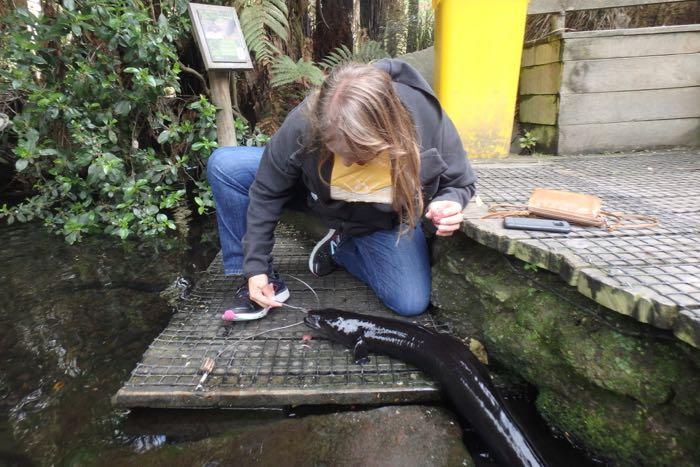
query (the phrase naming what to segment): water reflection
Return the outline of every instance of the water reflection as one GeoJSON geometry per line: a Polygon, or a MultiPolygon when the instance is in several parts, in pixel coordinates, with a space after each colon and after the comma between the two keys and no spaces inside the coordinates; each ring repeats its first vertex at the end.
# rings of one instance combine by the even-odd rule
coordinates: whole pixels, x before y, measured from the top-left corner
{"type": "Polygon", "coordinates": [[[166,435],[140,435],[135,438],[132,443],[132,447],[135,452],[139,453],[143,453],[159,447],[165,444],[166,439],[166,435]]]}
{"type": "Polygon", "coordinates": [[[218,249],[215,226],[209,222],[191,229],[189,238],[170,238],[165,240],[121,242],[110,237],[89,239],[80,245],[69,245],[36,224],[0,225],[0,416],[0,465],[50,464],[89,460],[106,448],[127,447],[140,452],[157,447],[166,442],[164,435],[125,435],[122,428],[126,412],[112,410],[109,398],[121,385],[150,342],[170,319],[172,301],[187,293],[198,274],[206,268],[218,249]]]}

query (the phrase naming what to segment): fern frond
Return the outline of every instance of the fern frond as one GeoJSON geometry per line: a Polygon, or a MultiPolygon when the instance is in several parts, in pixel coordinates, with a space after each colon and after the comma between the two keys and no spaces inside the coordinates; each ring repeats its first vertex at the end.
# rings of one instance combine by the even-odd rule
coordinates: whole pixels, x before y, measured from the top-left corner
{"type": "Polygon", "coordinates": [[[308,87],[310,85],[320,85],[324,78],[323,72],[313,62],[300,59],[295,63],[288,55],[281,55],[276,59],[271,68],[271,76],[270,83],[272,87],[278,87],[294,83],[300,83],[308,87]]]}
{"type": "Polygon", "coordinates": [[[375,41],[368,41],[363,43],[359,46],[359,50],[354,54],[354,60],[366,63],[370,62],[377,59],[386,58],[390,56],[387,51],[384,50],[379,42],[375,41]]]}
{"type": "Polygon", "coordinates": [[[321,61],[322,66],[327,69],[332,68],[341,64],[352,61],[366,63],[370,62],[377,59],[389,57],[389,54],[384,50],[379,42],[373,41],[368,41],[359,45],[358,50],[354,53],[344,44],[336,48],[321,61]]]}
{"type": "Polygon", "coordinates": [[[332,68],[343,63],[347,62],[352,60],[353,54],[351,50],[344,44],[339,47],[335,48],[333,52],[329,53],[321,62],[325,68],[332,68]]]}
{"type": "Polygon", "coordinates": [[[274,49],[267,28],[287,43],[288,38],[289,25],[287,20],[288,10],[284,0],[260,0],[255,2],[243,2],[239,3],[241,11],[239,17],[242,30],[248,47],[255,55],[256,60],[263,63],[270,62],[274,54],[274,49]]]}

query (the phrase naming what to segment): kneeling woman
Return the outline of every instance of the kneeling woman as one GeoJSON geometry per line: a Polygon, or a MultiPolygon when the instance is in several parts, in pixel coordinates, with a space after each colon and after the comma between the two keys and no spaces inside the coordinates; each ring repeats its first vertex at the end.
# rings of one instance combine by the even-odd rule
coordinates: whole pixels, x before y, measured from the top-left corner
{"type": "Polygon", "coordinates": [[[235,293],[233,309],[239,319],[259,316],[289,298],[289,291],[272,266],[273,232],[285,206],[303,197],[306,205],[330,230],[312,251],[309,261],[311,272],[319,276],[331,273],[337,264],[370,286],[386,306],[401,315],[409,316],[423,313],[428,307],[431,283],[428,248],[421,222],[438,235],[451,235],[463,220],[461,212],[474,194],[476,177],[471,169],[456,129],[441,107],[430,87],[414,68],[399,60],[385,59],[370,65],[350,64],[335,68],[318,89],[291,112],[265,148],[225,147],[216,149],[208,160],[207,175],[214,194],[225,275],[244,274],[246,281],[235,293]]]}

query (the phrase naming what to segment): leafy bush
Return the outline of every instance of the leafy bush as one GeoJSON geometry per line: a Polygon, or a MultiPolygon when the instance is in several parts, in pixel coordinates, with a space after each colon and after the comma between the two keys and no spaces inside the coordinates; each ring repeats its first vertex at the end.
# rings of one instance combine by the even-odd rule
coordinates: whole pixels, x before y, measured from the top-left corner
{"type": "MultiPolygon", "coordinates": [[[[191,34],[186,0],[160,1],[162,12],[156,21],[151,17],[152,11],[137,0],[85,0],[76,2],[65,0],[52,17],[37,17],[21,8],[3,18],[0,33],[0,47],[3,51],[0,72],[0,94],[18,97],[23,103],[7,130],[14,133],[18,142],[11,152],[20,181],[34,189],[32,195],[16,206],[2,205],[0,214],[8,223],[38,219],[72,243],[89,233],[103,232],[125,238],[131,235],[142,237],[156,236],[176,227],[172,213],[194,201],[200,213],[207,213],[213,206],[210,190],[203,176],[207,158],[216,146],[215,108],[205,96],[180,96],[180,64],[176,43],[191,34]]],[[[240,141],[253,144],[264,144],[265,136],[247,129],[245,122],[237,121],[240,141]]]]}

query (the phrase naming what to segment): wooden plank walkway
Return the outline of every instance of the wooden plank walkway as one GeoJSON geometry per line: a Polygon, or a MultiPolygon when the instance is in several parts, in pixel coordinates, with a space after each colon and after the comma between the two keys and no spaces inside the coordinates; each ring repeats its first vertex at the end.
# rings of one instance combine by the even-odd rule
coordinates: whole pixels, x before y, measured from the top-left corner
{"type": "MultiPolygon", "coordinates": [[[[288,308],[275,309],[262,320],[234,323],[220,320],[237,284],[231,276],[223,276],[220,253],[208,270],[208,275],[179,307],[168,326],[152,343],[126,383],[112,399],[117,407],[190,408],[284,406],[306,404],[370,404],[426,401],[440,399],[436,386],[415,368],[384,356],[372,355],[369,365],[355,365],[350,351],[319,336],[302,324],[241,340],[264,331],[300,323],[304,312],[288,308]],[[204,357],[214,357],[222,348],[214,371],[201,390],[195,390],[201,377],[198,372],[204,357]],[[301,340],[305,334],[312,334],[312,341],[301,340]]],[[[307,287],[289,276],[282,276],[291,292],[289,304],[305,308],[333,307],[377,315],[397,317],[384,307],[368,287],[341,269],[323,278],[313,277],[308,270],[307,262],[312,243],[300,233],[283,226],[276,231],[275,263],[282,274],[290,274],[308,283],[318,294],[319,301],[307,287]]],[[[440,331],[446,331],[427,314],[414,321],[440,331]]]]}
{"type": "Polygon", "coordinates": [[[483,244],[555,272],[585,295],[614,310],[663,329],[671,330],[679,339],[700,348],[700,149],[614,155],[537,157],[518,157],[501,160],[475,161],[481,205],[473,202],[468,208],[462,230],[468,235],[483,244]],[[602,229],[577,227],[568,235],[507,230],[502,228],[502,220],[481,218],[490,203],[507,203],[526,204],[532,190],[537,187],[559,189],[594,194],[602,197],[604,210],[653,215],[661,221],[661,225],[652,229],[608,231],[602,229]]]}

